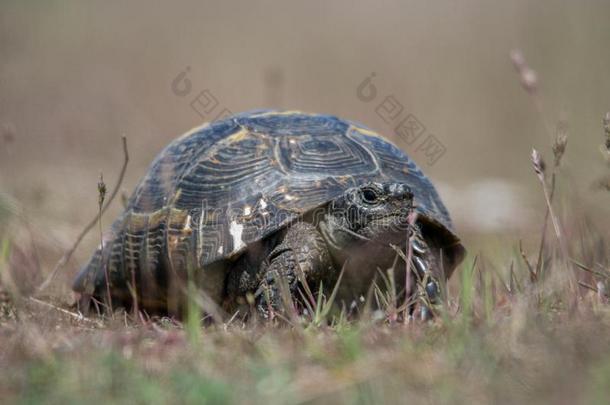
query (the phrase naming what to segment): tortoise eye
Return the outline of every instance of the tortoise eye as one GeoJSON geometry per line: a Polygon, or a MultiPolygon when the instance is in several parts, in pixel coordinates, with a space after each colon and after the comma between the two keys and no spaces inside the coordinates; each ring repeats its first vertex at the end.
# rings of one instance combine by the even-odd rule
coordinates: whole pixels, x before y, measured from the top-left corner
{"type": "Polygon", "coordinates": [[[366,203],[370,204],[374,204],[378,202],[379,200],[379,196],[376,190],[375,190],[371,188],[364,188],[361,193],[363,201],[366,203]]]}

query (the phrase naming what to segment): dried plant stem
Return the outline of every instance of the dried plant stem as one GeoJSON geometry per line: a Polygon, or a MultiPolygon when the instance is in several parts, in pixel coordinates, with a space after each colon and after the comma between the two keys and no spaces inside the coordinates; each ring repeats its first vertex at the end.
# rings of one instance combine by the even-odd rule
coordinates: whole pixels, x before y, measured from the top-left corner
{"type": "MultiPolygon", "coordinates": [[[[550,211],[547,206],[545,210],[545,215],[542,228],[541,240],[540,242],[538,254],[535,271],[536,275],[539,276],[542,268],[542,257],[546,240],[546,235],[549,217],[550,211]]],[[[551,184],[549,194],[549,199],[551,203],[553,199],[555,190],[556,176],[556,167],[554,167],[551,176],[551,184]]]]}
{"type": "MultiPolygon", "coordinates": [[[[552,206],[550,196],[545,179],[543,175],[539,175],[543,190],[549,215],[550,216],[563,258],[568,266],[570,262],[570,258],[566,242],[563,234],[562,234],[558,218],[555,214],[552,206]]],[[[574,292],[570,306],[570,310],[573,311],[577,308],[578,304],[577,297],[577,285],[576,274],[572,273],[572,277],[569,277],[570,283],[574,291],[574,292]]]]}
{"type": "Polygon", "coordinates": [[[85,322],[103,328],[104,324],[100,322],[86,317],[79,313],[75,313],[41,300],[37,299],[33,297],[29,297],[28,300],[32,302],[55,310],[61,313],[69,316],[79,321],[85,322]]]}
{"type": "Polygon", "coordinates": [[[131,277],[131,285],[130,292],[132,296],[133,304],[133,316],[137,319],[138,314],[140,314],[139,307],[136,280],[135,268],[132,264],[131,277]]]}
{"type": "Polygon", "coordinates": [[[530,280],[533,284],[534,283],[538,280],[538,275],[534,269],[529,261],[525,252],[522,245],[522,241],[520,239],[519,241],[519,250],[523,260],[525,263],[527,267],[530,276],[530,280]]]}
{"type": "Polygon", "coordinates": [[[571,258],[571,262],[578,268],[602,279],[605,280],[609,279],[609,275],[603,272],[600,272],[590,268],[579,262],[571,258]]]}
{"type": "Polygon", "coordinates": [[[602,303],[608,303],[608,296],[605,291],[604,284],[599,284],[598,282],[598,287],[596,287],[581,281],[578,281],[578,285],[582,287],[591,291],[595,292],[602,303]]]}
{"type": "MultiPolygon", "coordinates": [[[[535,149],[532,153],[532,159],[537,176],[541,182],[545,194],[545,198],[547,205],[545,212],[545,217],[542,229],[542,234],[535,271],[538,276],[542,266],[542,256],[544,247],[546,240],[546,232],[549,216],[553,222],[555,232],[560,238],[561,232],[558,221],[552,210],[552,203],[555,191],[556,181],[556,173],[566,149],[567,143],[567,135],[562,131],[561,127],[558,127],[558,132],[553,144],[552,148],[554,156],[553,164],[551,172],[551,183],[549,188],[546,182],[545,169],[545,164],[540,154],[535,149]]],[[[562,247],[565,254],[567,250],[565,243],[562,247]]]]}
{"type": "Polygon", "coordinates": [[[568,252],[558,219],[554,212],[551,201],[551,197],[547,187],[547,183],[542,175],[540,178],[547,207],[548,212],[552,222],[554,230],[560,246],[560,248],[565,259],[568,260],[569,258],[568,252]]]}
{"type": "Polygon", "coordinates": [[[98,220],[108,208],[117,194],[124,179],[129,159],[127,144],[127,139],[123,135],[122,140],[124,159],[123,164],[117,182],[110,195],[101,209],[93,219],[86,226],[77,237],[71,248],[67,250],[57,263],[52,271],[42,284],[37,288],[37,293],[44,291],[51,283],[60,269],[62,269],[68,262],[82,240],[86,235],[98,222],[98,220]]]}
{"type": "Polygon", "coordinates": [[[580,286],[595,292],[597,293],[598,291],[598,289],[593,286],[590,285],[584,282],[579,281],[578,283],[580,286]]]}
{"type": "MultiPolygon", "coordinates": [[[[542,187],[549,216],[553,224],[554,231],[557,238],[562,257],[568,267],[572,267],[570,263],[570,258],[565,238],[562,233],[560,224],[558,218],[554,212],[548,187],[545,174],[546,165],[540,153],[536,149],[532,149],[532,161],[534,170],[540,182],[542,187]]],[[[555,167],[558,165],[565,150],[566,142],[567,137],[559,136],[553,148],[555,155],[555,167]]],[[[569,277],[569,283],[574,292],[570,306],[571,311],[575,310],[578,306],[577,295],[577,285],[576,274],[572,272],[572,277],[569,277]]]]}
{"type": "Polygon", "coordinates": [[[99,195],[98,206],[98,226],[100,241],[100,248],[102,257],[101,264],[104,270],[106,290],[107,294],[107,305],[110,310],[110,314],[113,314],[112,300],[111,296],[108,269],[107,263],[104,263],[104,241],[103,237],[102,216],[102,211],[104,203],[106,191],[106,187],[103,180],[103,176],[104,175],[100,174],[100,181],[98,184],[98,191],[99,195]]]}
{"type": "MultiPolygon", "coordinates": [[[[405,262],[405,302],[408,302],[410,298],[408,295],[412,288],[411,268],[412,254],[413,256],[412,242],[415,235],[414,232],[410,232],[409,238],[407,240],[407,256],[405,262]]],[[[409,226],[410,231],[417,219],[417,213],[413,211],[408,220],[409,226]]],[[[403,322],[406,324],[409,320],[409,312],[411,305],[405,305],[405,308],[403,316],[403,322]]]]}

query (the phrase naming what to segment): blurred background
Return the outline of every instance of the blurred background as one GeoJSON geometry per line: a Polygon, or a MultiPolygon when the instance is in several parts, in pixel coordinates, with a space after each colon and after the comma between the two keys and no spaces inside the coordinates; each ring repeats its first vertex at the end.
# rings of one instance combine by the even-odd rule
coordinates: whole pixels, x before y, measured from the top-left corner
{"type": "MultiPolygon", "coordinates": [[[[609,216],[609,194],[592,190],[591,185],[606,170],[598,147],[603,141],[601,118],[610,108],[610,23],[610,1],[527,1],[495,2],[481,1],[283,2],[260,1],[222,2],[108,1],[95,4],[77,1],[3,1],[0,10],[0,189],[6,210],[17,212],[28,223],[28,236],[47,248],[47,270],[97,211],[97,187],[100,171],[111,189],[123,160],[120,136],[127,135],[131,160],[122,189],[129,195],[155,155],[173,138],[226,110],[234,112],[271,107],[333,114],[363,123],[386,136],[407,152],[436,183],[471,253],[491,244],[527,240],[533,229],[540,230],[545,202],[530,161],[531,148],[538,148],[551,163],[551,146],[557,124],[564,121],[569,137],[558,193],[565,206],[596,214],[594,222],[600,226],[609,216]],[[431,166],[423,150],[394,133],[395,123],[411,113],[426,130],[421,139],[433,134],[445,152],[431,166]],[[537,95],[540,108],[522,87],[508,54],[518,48],[538,75],[537,95]],[[388,123],[375,110],[388,95],[402,106],[401,116],[388,123]],[[204,115],[192,108],[191,102],[204,90],[216,100],[216,109],[204,115]],[[378,93],[372,102],[358,96],[358,87],[370,77],[378,93]],[[176,88],[176,79],[191,86],[176,88]]],[[[68,273],[73,274],[100,238],[92,231],[77,252],[68,273]]],[[[118,198],[103,220],[107,227],[122,207],[118,198]]]]}

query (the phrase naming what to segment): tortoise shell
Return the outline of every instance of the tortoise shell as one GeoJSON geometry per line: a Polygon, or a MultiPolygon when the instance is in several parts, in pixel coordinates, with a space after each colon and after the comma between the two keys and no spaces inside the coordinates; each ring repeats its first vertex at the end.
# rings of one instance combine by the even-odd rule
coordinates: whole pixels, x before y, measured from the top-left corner
{"type": "Polygon", "coordinates": [[[372,181],[393,181],[405,183],[413,189],[415,205],[420,219],[426,223],[449,255],[459,255],[462,249],[454,232],[450,216],[431,182],[405,153],[380,135],[358,124],[328,115],[309,114],[300,112],[260,111],[240,114],[196,128],[169,144],[156,158],[130,198],[126,210],[114,223],[103,250],[99,248],[73,285],[76,291],[92,291],[92,281],[105,275],[98,270],[104,262],[112,277],[128,269],[157,269],[168,259],[174,268],[184,268],[190,259],[201,268],[213,262],[237,255],[248,245],[264,238],[313,209],[339,196],[348,188],[372,181]]]}

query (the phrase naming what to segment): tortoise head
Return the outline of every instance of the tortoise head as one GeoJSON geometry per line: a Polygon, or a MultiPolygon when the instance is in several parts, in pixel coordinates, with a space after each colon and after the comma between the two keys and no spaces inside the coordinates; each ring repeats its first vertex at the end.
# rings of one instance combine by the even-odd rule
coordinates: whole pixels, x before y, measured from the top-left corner
{"type": "Polygon", "coordinates": [[[344,193],[331,202],[324,218],[320,223],[321,231],[332,251],[340,251],[369,242],[376,244],[382,244],[389,248],[389,243],[396,244],[406,241],[409,224],[408,218],[413,209],[413,195],[410,188],[403,183],[389,182],[370,182],[359,186],[347,189],[344,193]]]}

